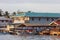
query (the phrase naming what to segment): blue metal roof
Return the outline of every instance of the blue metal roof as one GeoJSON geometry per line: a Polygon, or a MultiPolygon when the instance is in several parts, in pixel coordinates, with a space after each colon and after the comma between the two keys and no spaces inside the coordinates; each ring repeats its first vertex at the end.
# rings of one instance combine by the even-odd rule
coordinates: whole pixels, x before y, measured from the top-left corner
{"type": "Polygon", "coordinates": [[[24,12],[26,13],[22,13],[15,15],[18,16],[23,16],[34,17],[60,17],[60,13],[42,13],[30,12],[24,12]]]}

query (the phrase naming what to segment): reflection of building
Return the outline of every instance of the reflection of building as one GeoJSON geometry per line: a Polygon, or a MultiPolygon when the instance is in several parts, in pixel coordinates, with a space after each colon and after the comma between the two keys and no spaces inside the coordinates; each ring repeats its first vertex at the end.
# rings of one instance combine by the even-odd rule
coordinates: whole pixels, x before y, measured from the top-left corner
{"type": "Polygon", "coordinates": [[[49,29],[50,27],[56,27],[56,25],[50,25],[50,23],[60,18],[60,14],[59,13],[36,13],[36,12],[25,12],[25,13],[16,14],[15,16],[12,16],[13,19],[13,22],[15,24],[14,26],[15,26],[16,29],[20,29],[22,27],[22,29],[25,29],[25,30],[29,29],[30,26],[31,30],[37,30],[37,31],[46,30],[46,28],[49,29]],[[16,26],[16,25],[18,25],[16,26]],[[33,27],[31,28],[31,27],[33,27]],[[27,28],[26,28],[27,27],[27,28]],[[44,28],[43,27],[44,27],[44,28]],[[49,28],[48,27],[49,27],[49,28]],[[33,29],[32,29],[33,28],[33,29]]]}

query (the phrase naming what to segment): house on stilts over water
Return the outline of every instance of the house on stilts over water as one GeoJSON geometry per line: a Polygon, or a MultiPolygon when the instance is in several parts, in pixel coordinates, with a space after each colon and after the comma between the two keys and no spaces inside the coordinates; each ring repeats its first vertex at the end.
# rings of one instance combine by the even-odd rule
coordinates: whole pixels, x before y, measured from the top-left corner
{"type": "MultiPolygon", "coordinates": [[[[52,22],[58,19],[60,19],[60,13],[41,13],[43,12],[40,13],[28,11],[28,12],[17,13],[16,15],[11,17],[13,19],[13,23],[11,25],[10,23],[10,27],[12,25],[14,25],[13,29],[14,27],[14,31],[23,31],[32,33],[33,32],[41,32],[45,30],[49,30],[53,28],[60,27],[59,25],[51,25],[52,22]]],[[[9,29],[12,30],[12,29],[13,28],[9,29]]],[[[8,24],[8,26],[9,26],[9,25],[8,24]]]]}

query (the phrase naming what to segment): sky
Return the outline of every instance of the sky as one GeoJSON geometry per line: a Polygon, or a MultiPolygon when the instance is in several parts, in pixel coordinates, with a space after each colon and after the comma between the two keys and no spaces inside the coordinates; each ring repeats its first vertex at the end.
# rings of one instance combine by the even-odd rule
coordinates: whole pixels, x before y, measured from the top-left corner
{"type": "Polygon", "coordinates": [[[14,12],[15,11],[27,11],[40,12],[56,12],[60,13],[60,0],[0,0],[0,9],[2,9],[4,11],[14,12]]]}

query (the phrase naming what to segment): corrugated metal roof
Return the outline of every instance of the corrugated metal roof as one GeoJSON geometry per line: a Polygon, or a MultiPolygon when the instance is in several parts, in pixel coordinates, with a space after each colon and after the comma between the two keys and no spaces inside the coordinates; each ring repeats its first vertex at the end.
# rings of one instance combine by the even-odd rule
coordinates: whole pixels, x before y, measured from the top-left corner
{"type": "Polygon", "coordinates": [[[60,17],[60,13],[42,13],[30,12],[24,12],[26,13],[22,13],[15,15],[18,16],[23,16],[34,17],[60,17]]]}

